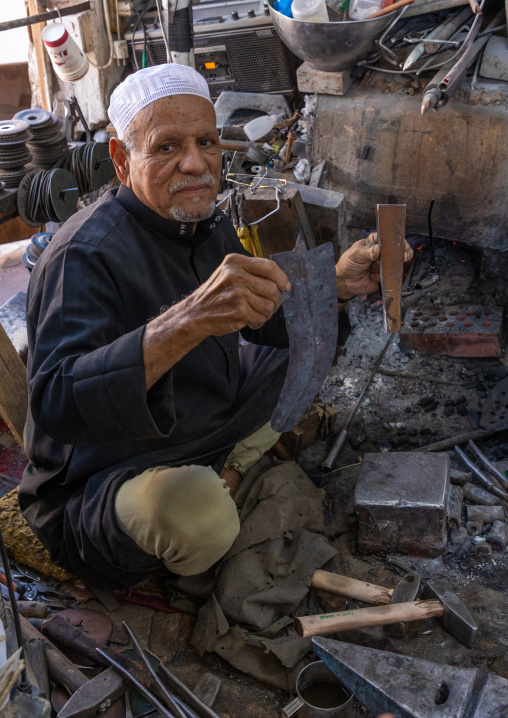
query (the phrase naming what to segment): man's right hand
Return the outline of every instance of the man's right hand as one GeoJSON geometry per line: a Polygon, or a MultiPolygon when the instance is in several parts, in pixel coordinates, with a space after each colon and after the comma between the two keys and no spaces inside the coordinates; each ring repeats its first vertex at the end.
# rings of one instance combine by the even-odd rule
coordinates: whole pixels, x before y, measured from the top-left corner
{"type": "Polygon", "coordinates": [[[247,326],[253,329],[259,329],[268,321],[281,304],[281,292],[290,290],[291,286],[285,273],[270,259],[248,257],[237,254],[229,254],[207,281],[191,294],[149,323],[146,328],[143,339],[143,354],[147,389],[191,350],[209,336],[219,336],[238,331],[247,326]]]}
{"type": "Polygon", "coordinates": [[[219,336],[238,331],[247,326],[253,329],[259,329],[268,321],[281,304],[281,292],[289,291],[291,286],[285,273],[270,259],[248,257],[238,254],[229,254],[207,281],[184,300],[186,307],[196,326],[201,327],[206,336],[219,336]]]}

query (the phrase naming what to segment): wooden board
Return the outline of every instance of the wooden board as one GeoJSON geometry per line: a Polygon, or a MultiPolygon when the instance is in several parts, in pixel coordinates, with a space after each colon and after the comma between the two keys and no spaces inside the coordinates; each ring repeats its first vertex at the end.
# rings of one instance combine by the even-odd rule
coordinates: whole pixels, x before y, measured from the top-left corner
{"type": "Polygon", "coordinates": [[[0,324],[0,414],[9,427],[19,445],[23,448],[23,431],[26,419],[28,400],[26,370],[23,363],[2,326],[0,324]]]}
{"type": "MultiPolygon", "coordinates": [[[[303,202],[298,189],[292,188],[284,188],[281,192],[281,199],[279,211],[258,224],[258,233],[264,257],[269,257],[273,254],[293,250],[298,232],[303,231],[308,248],[316,246],[314,237],[303,202]]],[[[275,209],[277,204],[275,188],[258,189],[253,195],[249,191],[245,191],[245,198],[252,223],[256,222],[275,209]]]]}

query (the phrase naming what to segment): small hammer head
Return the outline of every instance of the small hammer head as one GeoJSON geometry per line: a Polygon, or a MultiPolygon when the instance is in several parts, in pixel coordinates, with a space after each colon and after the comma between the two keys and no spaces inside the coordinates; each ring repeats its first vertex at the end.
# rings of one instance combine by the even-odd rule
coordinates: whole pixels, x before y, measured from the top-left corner
{"type": "MultiPolygon", "coordinates": [[[[401,579],[394,589],[390,600],[390,604],[397,604],[407,602],[412,602],[416,600],[420,591],[421,577],[415,572],[409,572],[401,579]]],[[[385,634],[393,638],[405,638],[408,633],[408,628],[409,624],[405,622],[385,625],[383,628],[385,634]]]]}
{"type": "Polygon", "coordinates": [[[478,627],[465,605],[457,595],[450,590],[448,586],[443,580],[436,579],[425,582],[423,590],[422,598],[427,599],[435,599],[441,602],[444,610],[442,617],[439,619],[444,627],[467,647],[472,648],[474,643],[478,627]]]}

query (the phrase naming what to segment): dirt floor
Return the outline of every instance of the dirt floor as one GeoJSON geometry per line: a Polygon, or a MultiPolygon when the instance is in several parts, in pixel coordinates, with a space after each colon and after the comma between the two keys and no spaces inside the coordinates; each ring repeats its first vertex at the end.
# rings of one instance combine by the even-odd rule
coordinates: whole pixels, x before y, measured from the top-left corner
{"type": "MultiPolygon", "coordinates": [[[[325,474],[318,469],[328,444],[319,440],[301,454],[299,463],[317,485],[326,489],[326,534],[340,553],[329,568],[355,578],[393,587],[407,570],[417,570],[423,578],[447,577],[480,626],[475,648],[467,649],[433,620],[415,626],[407,639],[388,638],[380,627],[336,636],[342,640],[465,667],[480,667],[508,678],[508,612],[505,595],[508,588],[508,552],[494,553],[493,560],[480,564],[474,556],[475,539],[470,536],[462,546],[449,545],[442,558],[421,559],[402,554],[390,556],[362,556],[355,552],[356,521],[353,506],[353,495],[363,453],[385,451],[409,451],[477,427],[482,406],[495,384],[508,375],[507,354],[494,358],[476,359],[426,355],[406,349],[395,337],[350,427],[351,440],[344,448],[334,472],[325,474]]],[[[232,718],[275,718],[291,697],[243,675],[214,654],[206,654],[201,658],[188,644],[195,617],[184,613],[167,613],[126,603],[108,614],[118,628],[124,619],[135,629],[143,646],[159,657],[174,673],[192,687],[205,670],[222,678],[223,689],[215,708],[220,714],[232,718]]],[[[379,295],[351,301],[350,314],[353,330],[344,355],[332,369],[320,396],[323,401],[332,402],[338,411],[337,429],[343,425],[388,337],[384,331],[379,295]]],[[[433,288],[416,294],[403,305],[437,308],[442,305],[489,305],[495,300],[490,286],[481,279],[478,252],[446,242],[436,250],[441,279],[433,288]]],[[[508,432],[496,434],[479,443],[482,450],[504,470],[503,459],[508,459],[508,432]]],[[[324,610],[341,610],[347,606],[343,599],[319,591],[317,597],[324,610]]],[[[415,236],[411,242],[423,252],[414,277],[424,276],[427,263],[424,242],[415,236]]],[[[106,611],[97,601],[88,601],[84,607],[106,611]]],[[[368,716],[367,710],[356,703],[355,716],[368,716]]],[[[349,600],[348,609],[359,605],[349,600]]],[[[453,458],[452,467],[461,468],[453,458]]]]}

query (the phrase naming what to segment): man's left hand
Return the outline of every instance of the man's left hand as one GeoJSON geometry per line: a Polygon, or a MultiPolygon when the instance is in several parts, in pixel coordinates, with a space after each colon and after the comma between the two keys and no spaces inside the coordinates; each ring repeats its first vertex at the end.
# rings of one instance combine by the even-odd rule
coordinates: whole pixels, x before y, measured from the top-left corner
{"type": "MultiPolygon", "coordinates": [[[[380,280],[380,270],[379,266],[380,248],[377,233],[371,233],[366,239],[362,239],[354,243],[340,258],[336,266],[336,281],[338,298],[349,299],[357,295],[370,294],[378,291],[380,280]]],[[[405,240],[404,251],[404,262],[410,261],[413,256],[413,252],[409,244],[405,240]]]]}

